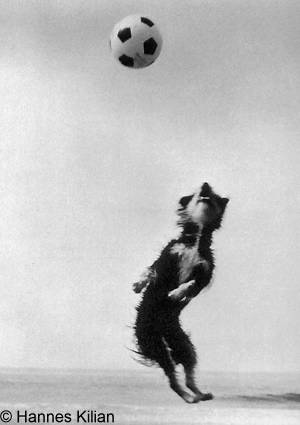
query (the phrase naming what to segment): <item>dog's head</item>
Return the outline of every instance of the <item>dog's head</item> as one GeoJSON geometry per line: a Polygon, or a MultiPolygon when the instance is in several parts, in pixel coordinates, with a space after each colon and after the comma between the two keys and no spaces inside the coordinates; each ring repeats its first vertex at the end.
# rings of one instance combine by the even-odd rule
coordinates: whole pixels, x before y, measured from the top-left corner
{"type": "Polygon", "coordinates": [[[229,199],[222,197],[215,193],[208,183],[204,183],[199,190],[192,195],[182,197],[179,202],[179,206],[177,212],[179,216],[178,225],[183,226],[189,225],[192,227],[196,227],[200,229],[208,228],[212,231],[219,228],[229,199]]]}

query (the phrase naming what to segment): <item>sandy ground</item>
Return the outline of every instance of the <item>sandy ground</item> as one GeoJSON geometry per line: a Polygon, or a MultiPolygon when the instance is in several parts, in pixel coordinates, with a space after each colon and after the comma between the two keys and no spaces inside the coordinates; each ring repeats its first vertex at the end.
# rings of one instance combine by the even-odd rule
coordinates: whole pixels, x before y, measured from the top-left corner
{"type": "MultiPolygon", "coordinates": [[[[53,413],[70,414],[71,423],[97,423],[97,417],[88,417],[88,412],[77,422],[77,412],[89,411],[102,414],[99,423],[112,423],[112,416],[106,417],[107,413],[114,413],[114,423],[119,424],[144,425],[148,424],[189,425],[193,424],[210,425],[261,425],[265,424],[280,425],[295,425],[300,423],[300,375],[287,374],[278,375],[268,374],[254,374],[202,373],[202,389],[212,391],[215,396],[214,400],[193,405],[186,404],[174,393],[170,391],[163,375],[159,370],[142,368],[134,371],[47,371],[2,370],[0,374],[0,410],[9,409],[12,413],[12,424],[25,423],[24,414],[53,413]],[[17,410],[24,416],[17,421],[17,410]]],[[[38,423],[68,423],[66,421],[53,421],[51,416],[47,422],[42,420],[38,423]]]]}

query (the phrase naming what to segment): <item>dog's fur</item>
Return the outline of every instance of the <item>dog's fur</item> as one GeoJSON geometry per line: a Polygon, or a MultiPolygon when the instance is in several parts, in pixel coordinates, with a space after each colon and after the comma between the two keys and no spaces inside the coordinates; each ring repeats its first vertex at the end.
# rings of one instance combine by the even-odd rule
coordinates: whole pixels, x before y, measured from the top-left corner
{"type": "Polygon", "coordinates": [[[208,285],[211,279],[214,267],[214,260],[211,247],[213,230],[220,228],[223,215],[229,198],[223,198],[215,193],[208,183],[204,183],[200,190],[192,195],[181,198],[177,212],[179,217],[178,223],[181,228],[181,233],[178,239],[172,240],[163,250],[158,258],[147,271],[140,281],[133,285],[134,291],[138,293],[144,290],[141,301],[137,308],[137,316],[135,326],[135,332],[138,349],[137,353],[154,363],[158,364],[164,371],[169,380],[170,387],[188,403],[192,403],[213,398],[211,393],[202,393],[195,384],[194,372],[196,364],[196,351],[190,339],[180,326],[179,316],[182,310],[200,291],[208,285]],[[192,393],[187,392],[178,381],[175,366],[181,363],[184,369],[186,386],[192,393]]]}

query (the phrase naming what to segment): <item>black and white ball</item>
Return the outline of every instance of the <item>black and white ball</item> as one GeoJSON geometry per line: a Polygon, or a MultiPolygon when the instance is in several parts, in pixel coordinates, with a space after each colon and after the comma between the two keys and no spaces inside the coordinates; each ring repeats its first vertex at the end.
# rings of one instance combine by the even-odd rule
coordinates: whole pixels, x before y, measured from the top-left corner
{"type": "Polygon", "coordinates": [[[162,37],[157,27],[152,20],[147,17],[140,15],[130,15],[115,25],[111,34],[110,41],[110,47],[115,58],[124,66],[132,68],[143,68],[152,64],[158,57],[160,53],[162,45],[162,37]]]}

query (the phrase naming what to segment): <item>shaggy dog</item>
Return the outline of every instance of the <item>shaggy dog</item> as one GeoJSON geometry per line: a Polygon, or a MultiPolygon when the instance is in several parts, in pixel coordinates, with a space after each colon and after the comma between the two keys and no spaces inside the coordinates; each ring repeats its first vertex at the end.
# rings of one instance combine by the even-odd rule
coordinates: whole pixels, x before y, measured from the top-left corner
{"type": "Polygon", "coordinates": [[[160,366],[164,371],[169,380],[170,387],[188,403],[194,403],[199,401],[212,399],[212,393],[201,393],[196,384],[194,374],[196,363],[196,351],[190,339],[180,326],[179,316],[182,310],[200,291],[208,285],[212,277],[214,266],[214,260],[211,247],[212,241],[212,233],[220,227],[222,219],[228,200],[216,194],[208,183],[204,183],[199,191],[192,195],[181,198],[177,212],[179,216],[178,223],[181,229],[181,233],[178,239],[174,239],[164,248],[159,257],[152,265],[140,281],[133,284],[134,291],[138,293],[145,289],[137,309],[137,316],[135,324],[135,333],[138,351],[142,358],[160,366]],[[187,392],[177,379],[176,370],[176,364],[180,364],[184,367],[186,387],[192,392],[187,392]]]}

